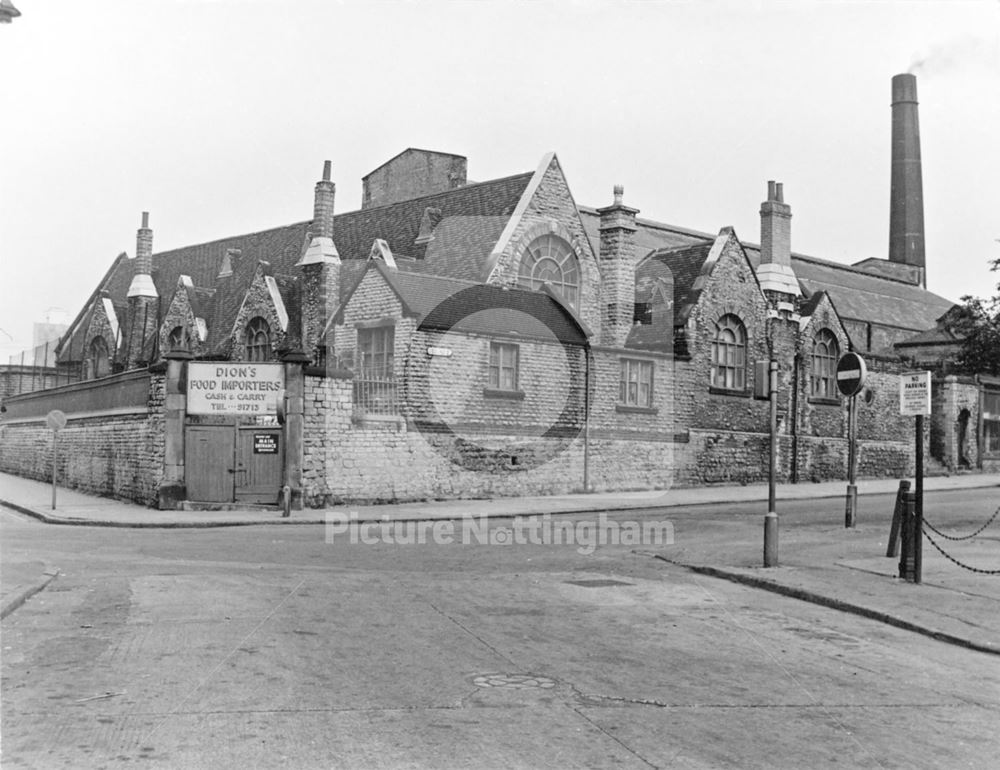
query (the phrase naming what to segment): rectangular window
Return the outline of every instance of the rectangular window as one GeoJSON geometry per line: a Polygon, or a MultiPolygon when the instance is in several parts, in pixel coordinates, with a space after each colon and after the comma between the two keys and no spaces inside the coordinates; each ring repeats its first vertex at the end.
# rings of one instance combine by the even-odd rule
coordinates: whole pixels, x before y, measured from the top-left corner
{"type": "Polygon", "coordinates": [[[1000,453],[1000,391],[988,391],[984,392],[983,409],[983,441],[984,453],[1000,453]]]}
{"type": "Polygon", "coordinates": [[[396,414],[398,410],[396,385],[393,366],[394,350],[394,326],[384,326],[367,329],[358,329],[358,341],[355,376],[353,384],[355,406],[370,414],[396,414]]]}
{"type": "Polygon", "coordinates": [[[518,383],[519,346],[515,344],[499,343],[493,342],[490,346],[489,379],[489,387],[493,389],[515,391],[519,390],[518,383]]]}
{"type": "Polygon", "coordinates": [[[389,326],[358,330],[358,372],[362,377],[391,378],[393,373],[394,327],[389,326]]]}
{"type": "Polygon", "coordinates": [[[647,361],[631,359],[621,359],[619,400],[622,405],[649,408],[653,407],[653,365],[651,361],[647,361]]]}

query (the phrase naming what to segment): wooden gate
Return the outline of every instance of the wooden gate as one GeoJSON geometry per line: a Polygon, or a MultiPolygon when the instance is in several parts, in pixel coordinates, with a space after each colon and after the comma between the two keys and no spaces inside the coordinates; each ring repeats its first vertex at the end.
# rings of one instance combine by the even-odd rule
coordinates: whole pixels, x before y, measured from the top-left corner
{"type": "Polygon", "coordinates": [[[282,429],[256,426],[230,426],[188,426],[186,430],[185,455],[185,480],[188,500],[199,502],[237,502],[278,504],[283,477],[284,455],[282,429]]]}
{"type": "Polygon", "coordinates": [[[233,426],[187,426],[185,438],[185,480],[188,500],[200,502],[232,502],[234,490],[234,430],[233,426]]]}
{"type": "Polygon", "coordinates": [[[254,426],[240,426],[237,431],[235,475],[236,479],[235,498],[236,502],[245,502],[275,504],[279,501],[283,475],[283,440],[281,428],[265,428],[254,426]]]}

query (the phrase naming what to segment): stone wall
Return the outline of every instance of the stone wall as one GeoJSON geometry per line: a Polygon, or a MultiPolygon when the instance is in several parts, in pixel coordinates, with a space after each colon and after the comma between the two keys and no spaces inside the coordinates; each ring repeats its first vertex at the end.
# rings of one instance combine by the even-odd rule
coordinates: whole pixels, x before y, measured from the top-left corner
{"type": "Polygon", "coordinates": [[[0,399],[24,393],[28,393],[48,389],[80,379],[70,375],[66,370],[53,367],[35,367],[28,365],[0,365],[0,399]]]}
{"type": "Polygon", "coordinates": [[[981,387],[975,378],[950,375],[932,380],[932,417],[930,421],[929,447],[931,455],[950,470],[974,469],[981,466],[985,470],[994,470],[1000,466],[1000,459],[987,456],[980,457],[980,443],[979,430],[981,403],[980,397],[981,387]]]}
{"type": "MultiPolygon", "coordinates": [[[[159,373],[149,376],[148,398],[145,408],[130,414],[75,413],[67,406],[68,424],[58,435],[58,476],[60,485],[85,492],[155,506],[164,465],[164,417],[165,377],[159,373]]],[[[42,417],[0,422],[0,471],[46,481],[51,479],[53,434],[42,417]]]]}

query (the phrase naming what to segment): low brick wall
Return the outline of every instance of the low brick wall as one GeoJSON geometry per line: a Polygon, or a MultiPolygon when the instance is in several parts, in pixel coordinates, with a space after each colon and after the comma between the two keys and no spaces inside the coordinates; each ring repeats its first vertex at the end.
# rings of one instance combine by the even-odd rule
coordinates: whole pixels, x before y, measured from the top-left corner
{"type": "MultiPolygon", "coordinates": [[[[85,492],[155,506],[164,463],[164,411],[165,378],[158,374],[142,373],[147,395],[143,405],[119,405],[109,412],[73,410],[74,405],[93,405],[102,401],[101,393],[95,393],[91,382],[82,395],[73,391],[76,386],[19,397],[19,414],[29,414],[58,404],[69,417],[66,427],[58,435],[58,475],[60,485],[85,492]]],[[[44,416],[27,416],[11,418],[7,414],[0,424],[0,471],[45,481],[51,479],[53,432],[46,426],[44,416]]],[[[121,393],[123,386],[115,376],[104,380],[104,386],[121,393]]],[[[136,373],[120,376],[128,379],[127,389],[134,392],[136,373]]]]}

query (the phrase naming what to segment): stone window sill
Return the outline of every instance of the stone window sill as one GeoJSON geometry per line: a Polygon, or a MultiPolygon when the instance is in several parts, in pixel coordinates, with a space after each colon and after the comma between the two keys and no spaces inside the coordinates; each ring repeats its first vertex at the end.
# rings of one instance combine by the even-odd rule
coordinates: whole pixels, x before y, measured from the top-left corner
{"type": "Polygon", "coordinates": [[[819,397],[808,397],[808,403],[810,404],[830,406],[841,407],[842,403],[839,398],[819,397]]]}
{"type": "Polygon", "coordinates": [[[524,391],[518,390],[507,390],[491,388],[484,388],[483,393],[484,397],[498,399],[515,400],[519,401],[524,399],[525,395],[524,391]]]}
{"type": "Polygon", "coordinates": [[[357,410],[352,415],[352,422],[356,424],[395,424],[402,425],[403,419],[401,415],[395,414],[379,414],[367,413],[361,410],[357,410]]]}
{"type": "Polygon", "coordinates": [[[752,394],[747,390],[738,390],[709,386],[709,394],[734,397],[739,398],[750,398],[752,394]]]}
{"type": "Polygon", "coordinates": [[[658,414],[658,409],[654,407],[645,407],[622,404],[618,403],[615,408],[618,413],[642,414],[649,415],[654,415],[658,414]]]}

